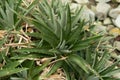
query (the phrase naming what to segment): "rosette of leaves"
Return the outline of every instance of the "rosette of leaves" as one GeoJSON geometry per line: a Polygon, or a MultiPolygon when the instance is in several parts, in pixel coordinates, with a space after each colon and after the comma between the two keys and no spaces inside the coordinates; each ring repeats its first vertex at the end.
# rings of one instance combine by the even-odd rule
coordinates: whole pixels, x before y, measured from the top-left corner
{"type": "MultiPolygon", "coordinates": [[[[49,3],[45,0],[41,2],[40,2],[36,9],[37,10],[33,13],[31,13],[32,17],[33,17],[30,21],[31,25],[32,23],[37,31],[38,32],[36,32],[29,34],[31,36],[37,39],[33,41],[35,44],[33,49],[26,48],[18,50],[16,50],[16,52],[27,53],[41,53],[38,55],[42,58],[46,57],[47,58],[54,58],[49,62],[52,66],[50,72],[46,75],[49,76],[53,73],[59,68],[64,68],[62,69],[66,72],[68,80],[74,78],[78,78],[82,76],[77,77],[79,76],[76,75],[80,73],[79,71],[82,71],[88,73],[90,69],[88,67],[89,64],[86,62],[83,56],[81,56],[82,52],[82,50],[87,48],[91,46],[92,44],[96,42],[96,40],[100,38],[102,36],[96,35],[91,36],[93,37],[89,37],[89,35],[86,35],[86,33],[83,28],[86,24],[87,23],[80,19],[81,15],[81,9],[76,10],[76,13],[72,14],[71,15],[69,4],[63,5],[64,4],[60,2],[62,1],[53,0],[51,1],[53,2],[49,3]],[[70,74],[67,73],[70,72],[70,74]],[[74,74],[71,74],[72,73],[74,74]]],[[[32,77],[34,75],[33,73],[32,77]]],[[[38,71],[40,72],[39,69],[38,71]]]]}
{"type": "MultiPolygon", "coordinates": [[[[105,80],[103,79],[108,80],[112,79],[116,80],[112,77],[111,76],[112,72],[117,72],[120,70],[115,68],[119,61],[115,62],[115,63],[108,67],[106,67],[105,63],[110,59],[110,55],[106,52],[103,52],[100,56],[100,53],[96,51],[97,43],[101,37],[100,35],[96,35],[91,33],[91,32],[84,30],[84,27],[89,24],[88,23],[83,21],[85,20],[81,20],[81,13],[82,7],[81,9],[77,8],[75,13],[71,13],[70,7],[69,4],[65,4],[63,3],[59,0],[53,0],[50,2],[46,1],[48,0],[44,0],[40,2],[39,2],[34,9],[34,11],[29,14],[33,17],[31,18],[23,18],[27,21],[32,25],[34,25],[35,31],[32,33],[28,33],[29,37],[30,35],[33,40],[33,43],[32,48],[22,48],[18,50],[16,50],[12,51],[16,54],[17,53],[21,53],[16,55],[19,55],[17,56],[12,56],[11,60],[12,59],[17,60],[25,60],[23,64],[20,64],[24,67],[30,68],[29,69],[26,73],[26,75],[27,79],[32,80],[40,80],[44,77],[48,78],[50,75],[54,74],[57,70],[57,69],[61,68],[65,74],[66,80],[105,80]],[[45,76],[40,75],[45,67],[49,67],[51,68],[49,72],[45,74],[45,76]],[[36,60],[40,60],[44,58],[48,59],[43,63],[39,65],[36,65],[36,60]]],[[[89,25],[91,29],[92,26],[93,25],[89,25]]],[[[24,75],[21,73],[23,78],[24,75]]]]}

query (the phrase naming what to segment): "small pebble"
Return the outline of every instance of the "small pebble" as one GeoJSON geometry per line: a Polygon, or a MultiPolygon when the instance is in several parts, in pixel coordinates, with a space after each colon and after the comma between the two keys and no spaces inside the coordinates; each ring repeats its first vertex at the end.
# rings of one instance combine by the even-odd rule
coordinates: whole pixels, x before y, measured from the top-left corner
{"type": "Polygon", "coordinates": [[[109,15],[111,17],[115,19],[115,17],[116,19],[119,14],[120,16],[120,7],[113,9],[110,10],[109,15]]]}
{"type": "Polygon", "coordinates": [[[105,2],[103,3],[108,2],[112,0],[110,0],[94,0],[97,2],[105,2]]]}
{"type": "Polygon", "coordinates": [[[107,29],[106,26],[100,25],[96,25],[93,30],[93,32],[97,33],[106,34],[107,33],[107,29]]]}
{"type": "Polygon", "coordinates": [[[106,18],[107,14],[111,7],[109,4],[105,3],[98,3],[96,7],[96,16],[97,16],[99,20],[104,20],[106,18]]]}
{"type": "Polygon", "coordinates": [[[76,3],[71,3],[70,6],[71,12],[74,13],[78,8],[82,8],[80,7],[82,6],[76,3]]]}
{"type": "Polygon", "coordinates": [[[95,20],[95,13],[91,10],[89,9],[85,6],[84,5],[83,11],[81,15],[81,19],[85,20],[86,22],[89,21],[94,22],[95,20]]]}
{"type": "Polygon", "coordinates": [[[120,41],[115,41],[114,43],[114,47],[118,50],[120,51],[120,41]]]}
{"type": "Polygon", "coordinates": [[[114,28],[110,30],[109,33],[110,34],[116,36],[120,35],[120,29],[118,28],[114,28]]]}
{"type": "Polygon", "coordinates": [[[107,31],[109,31],[114,28],[116,27],[113,25],[107,25],[107,31]]]}
{"type": "Polygon", "coordinates": [[[120,78],[120,71],[119,73],[116,73],[112,76],[115,78],[120,78]]]}
{"type": "Polygon", "coordinates": [[[116,0],[116,2],[120,3],[120,0],[116,0]]]}
{"type": "Polygon", "coordinates": [[[118,15],[118,16],[113,22],[119,29],[120,27],[120,15],[118,15]]]}
{"type": "Polygon", "coordinates": [[[62,0],[62,3],[71,3],[73,1],[71,0],[62,0]]]}
{"type": "Polygon", "coordinates": [[[108,25],[112,23],[110,19],[111,18],[106,18],[103,22],[104,25],[108,25]]]}

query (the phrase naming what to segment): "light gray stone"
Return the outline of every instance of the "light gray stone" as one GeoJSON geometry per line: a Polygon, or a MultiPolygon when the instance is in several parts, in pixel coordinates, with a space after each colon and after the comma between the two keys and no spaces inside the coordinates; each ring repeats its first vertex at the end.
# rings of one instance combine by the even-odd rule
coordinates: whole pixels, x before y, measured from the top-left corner
{"type": "Polygon", "coordinates": [[[77,10],[75,9],[81,8],[81,5],[76,3],[71,3],[70,6],[71,12],[73,12],[73,13],[77,10]]]}
{"type": "Polygon", "coordinates": [[[113,9],[110,10],[109,15],[109,16],[113,18],[117,18],[118,15],[120,15],[120,7],[113,9]]]}
{"type": "Polygon", "coordinates": [[[73,0],[62,0],[63,3],[69,3],[73,0]]]}
{"type": "Polygon", "coordinates": [[[119,14],[115,20],[113,20],[114,25],[118,27],[119,29],[120,27],[120,16],[119,14]]]}
{"type": "Polygon", "coordinates": [[[110,0],[94,0],[97,2],[108,2],[112,0],[110,0]]]}
{"type": "Polygon", "coordinates": [[[95,21],[95,14],[92,10],[88,9],[85,5],[81,14],[81,19],[85,20],[86,21],[91,21],[91,22],[95,21]]]}
{"type": "MultiPolygon", "coordinates": [[[[115,73],[113,76],[113,77],[118,78],[120,78],[120,71],[119,73],[115,73]]],[[[120,59],[120,56],[119,57],[120,59]]]]}
{"type": "Polygon", "coordinates": [[[119,50],[120,50],[120,41],[115,41],[114,43],[114,47],[119,50]]]}
{"type": "Polygon", "coordinates": [[[116,36],[120,35],[120,29],[116,27],[114,27],[109,30],[109,34],[115,36],[113,37],[118,37],[116,36]]]}
{"type": "Polygon", "coordinates": [[[105,3],[98,3],[96,7],[96,16],[97,16],[99,20],[104,20],[106,17],[108,12],[111,8],[111,6],[109,4],[105,3]]]}
{"type": "Polygon", "coordinates": [[[120,0],[116,0],[116,2],[120,3],[120,0]]]}
{"type": "Polygon", "coordinates": [[[108,25],[112,23],[110,19],[111,18],[105,18],[105,20],[103,22],[104,25],[108,25]]]}
{"type": "Polygon", "coordinates": [[[93,30],[93,32],[97,33],[106,34],[107,33],[107,29],[106,26],[100,25],[96,25],[93,30]]]}

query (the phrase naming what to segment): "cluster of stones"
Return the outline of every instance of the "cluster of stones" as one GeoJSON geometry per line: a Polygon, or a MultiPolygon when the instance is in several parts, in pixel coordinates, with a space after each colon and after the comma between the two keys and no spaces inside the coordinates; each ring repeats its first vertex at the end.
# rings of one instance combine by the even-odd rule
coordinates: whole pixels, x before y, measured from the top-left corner
{"type": "MultiPolygon", "coordinates": [[[[83,8],[81,12],[81,19],[85,19],[84,20],[92,22],[95,26],[94,30],[92,31],[94,32],[98,34],[98,33],[100,34],[111,35],[113,36],[105,40],[107,40],[112,38],[113,39],[117,37],[120,38],[119,34],[120,36],[120,0],[61,0],[65,3],[70,3],[70,7],[73,13],[76,9],[77,9],[82,7],[83,5],[83,8]]],[[[117,41],[114,40],[112,43],[114,45],[107,44],[110,46],[115,49],[116,49],[120,50],[120,39],[115,40],[117,41]]]]}

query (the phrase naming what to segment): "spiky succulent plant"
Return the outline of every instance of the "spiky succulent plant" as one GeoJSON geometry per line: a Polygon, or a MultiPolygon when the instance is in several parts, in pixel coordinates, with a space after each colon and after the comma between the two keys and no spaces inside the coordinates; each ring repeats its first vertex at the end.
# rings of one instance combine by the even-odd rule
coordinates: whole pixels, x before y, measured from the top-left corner
{"type": "MultiPolygon", "coordinates": [[[[50,76],[56,73],[59,68],[64,74],[65,79],[68,80],[118,80],[113,77],[112,78],[113,73],[120,72],[119,68],[114,68],[118,65],[119,60],[109,66],[106,66],[111,57],[107,51],[108,50],[102,49],[104,48],[99,48],[98,42],[100,41],[101,35],[91,33],[91,29],[93,25],[81,19],[81,12],[82,8],[78,8],[74,13],[71,13],[71,11],[69,3],[67,4],[62,3],[61,0],[51,0],[51,2],[46,1],[48,0],[43,0],[39,2],[39,0],[35,0],[28,8],[30,9],[25,13],[29,15],[17,13],[18,12],[10,8],[11,12],[12,11],[18,16],[25,20],[25,23],[27,23],[32,26],[33,32],[31,33],[23,33],[31,37],[31,42],[25,46],[29,46],[25,48],[21,47],[15,47],[17,48],[10,47],[9,51],[10,55],[6,57],[7,56],[4,57],[6,61],[6,65],[4,65],[0,71],[0,77],[3,77],[7,75],[11,75],[10,78],[12,80],[46,80],[47,77],[49,80],[50,76]],[[49,71],[45,72],[45,68],[49,68],[49,71]],[[86,26],[90,26],[88,30],[85,29],[86,26]],[[99,52],[100,49],[105,51],[99,52]]],[[[22,8],[23,11],[28,10],[22,8]]]]}

